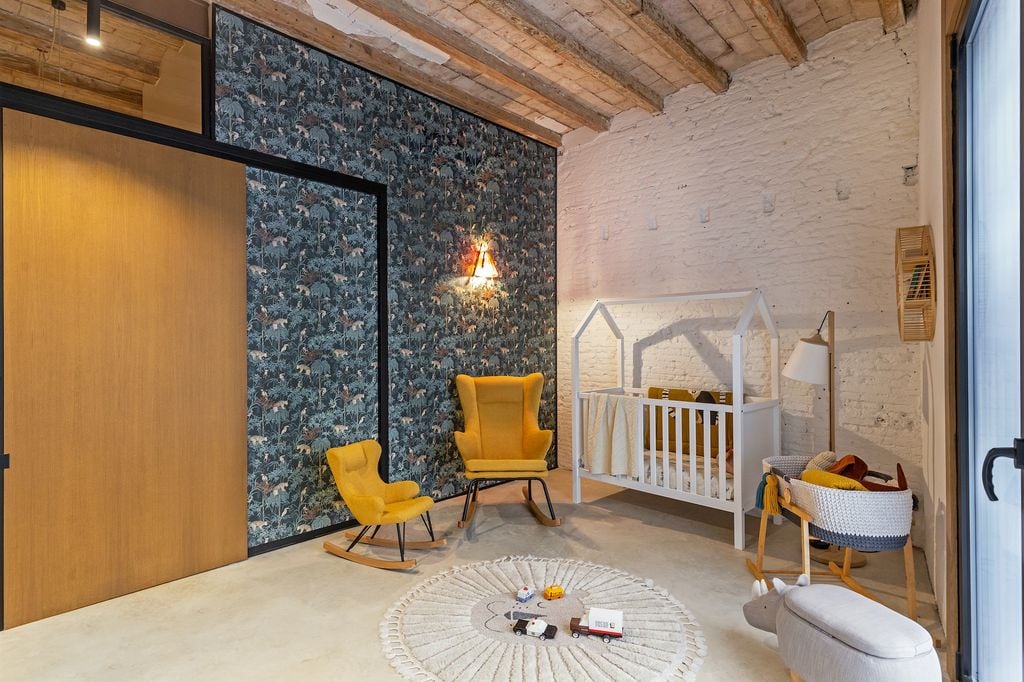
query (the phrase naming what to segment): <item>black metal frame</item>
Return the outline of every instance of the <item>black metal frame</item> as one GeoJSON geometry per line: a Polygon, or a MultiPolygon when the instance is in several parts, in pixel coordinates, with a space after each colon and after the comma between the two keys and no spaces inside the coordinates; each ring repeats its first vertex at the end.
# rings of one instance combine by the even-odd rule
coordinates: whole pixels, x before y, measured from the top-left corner
{"type": "Polygon", "coordinates": [[[200,75],[202,128],[202,135],[212,138],[214,129],[212,113],[213,93],[213,38],[195,33],[150,16],[111,0],[101,0],[102,11],[113,13],[137,23],[169,34],[199,45],[201,54],[201,71],[200,75]]]}
{"type": "MultiPolygon", "coordinates": [[[[955,291],[954,299],[956,340],[955,345],[957,403],[956,408],[957,495],[958,577],[958,636],[954,676],[958,679],[974,680],[972,634],[974,625],[972,616],[973,578],[971,559],[971,513],[974,499],[982,493],[973,486],[971,441],[972,423],[969,396],[970,382],[970,323],[968,305],[972,298],[970,265],[971,259],[968,191],[970,184],[968,150],[969,116],[968,83],[969,59],[968,51],[979,17],[989,0],[979,0],[972,3],[961,30],[950,43],[950,55],[952,78],[952,141],[954,177],[953,206],[954,227],[953,236],[955,291]]],[[[1024,339],[1024,299],[1022,299],[1022,335],[1024,339]]],[[[1020,262],[1024,264],[1024,240],[1022,240],[1020,262]]],[[[1024,212],[1024,193],[1021,194],[1021,207],[1024,212]]],[[[1022,403],[1022,425],[1024,425],[1024,403],[1022,403]]],[[[1024,478],[1021,483],[1024,494],[1024,478]]]]}
{"type": "Polygon", "coordinates": [[[553,520],[557,520],[551,500],[549,491],[545,479],[541,478],[532,478],[527,479],[528,483],[527,490],[527,498],[529,501],[533,501],[532,490],[532,482],[535,480],[539,481],[542,485],[544,491],[547,504],[549,509],[550,517],[553,520]]]}
{"type": "MultiPolygon", "coordinates": [[[[532,494],[532,482],[536,481],[542,484],[551,520],[557,520],[550,494],[545,478],[537,476],[517,476],[515,477],[500,477],[492,478],[482,477],[471,479],[465,494],[465,499],[461,521],[465,525],[468,521],[467,516],[471,503],[476,503],[481,482],[488,481],[496,481],[495,485],[513,481],[527,481],[527,500],[532,502],[534,498],[532,494]]],[[[485,486],[485,488],[495,486],[485,486]]]]}
{"type": "Polygon", "coordinates": [[[358,522],[353,519],[345,521],[302,533],[297,534],[251,547],[247,548],[247,557],[251,558],[297,544],[329,535],[357,526],[358,522]]]}
{"type": "Polygon", "coordinates": [[[955,290],[956,382],[958,398],[956,408],[957,485],[958,583],[958,635],[954,679],[969,678],[973,653],[970,634],[973,626],[971,614],[971,596],[970,525],[971,475],[969,467],[969,413],[966,397],[969,384],[967,331],[969,327],[965,301],[969,300],[967,269],[968,260],[966,226],[966,165],[963,161],[966,150],[966,125],[960,121],[965,115],[966,95],[962,67],[966,57],[961,52],[967,42],[954,39],[950,46],[953,98],[951,117],[954,139],[952,143],[955,186],[953,193],[953,212],[955,221],[953,238],[955,290]]]}
{"type": "MultiPolygon", "coordinates": [[[[382,525],[365,525],[359,532],[347,547],[345,551],[350,552],[359,543],[370,528],[374,528],[369,538],[375,538],[382,525]]],[[[401,562],[405,560],[406,522],[395,523],[397,535],[401,562]]],[[[432,542],[437,540],[436,539],[429,513],[429,509],[420,516],[432,542]]]]}

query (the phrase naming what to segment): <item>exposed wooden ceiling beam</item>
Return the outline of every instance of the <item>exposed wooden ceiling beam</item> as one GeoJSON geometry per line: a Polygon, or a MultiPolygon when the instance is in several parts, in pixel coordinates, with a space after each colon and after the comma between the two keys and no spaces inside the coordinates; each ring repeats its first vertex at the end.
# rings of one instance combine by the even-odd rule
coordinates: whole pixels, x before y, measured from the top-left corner
{"type": "Polygon", "coordinates": [[[521,31],[556,53],[570,57],[577,66],[607,86],[622,93],[638,105],[653,113],[661,112],[664,98],[632,75],[621,70],[602,55],[586,46],[552,19],[533,7],[519,0],[479,0],[481,4],[521,31]]]}
{"type": "Polygon", "coordinates": [[[135,10],[145,15],[201,36],[210,37],[210,0],[118,0],[118,4],[135,10]]]}
{"type": "Polygon", "coordinates": [[[640,32],[650,38],[659,49],[677,62],[692,75],[717,94],[727,90],[730,79],[729,74],[708,57],[654,5],[648,0],[605,0],[606,4],[613,8],[640,32]]]}
{"type": "Polygon", "coordinates": [[[87,47],[82,36],[63,30],[58,30],[54,46],[54,36],[49,27],[27,19],[0,11],[0,35],[8,38],[15,42],[30,45],[35,49],[49,51],[51,47],[68,51],[68,59],[99,66],[113,73],[150,84],[154,84],[159,80],[160,70],[160,63],[145,60],[109,47],[102,50],[87,47]]]}
{"type": "Polygon", "coordinates": [[[542,101],[561,112],[563,120],[572,127],[583,126],[602,131],[609,129],[609,119],[586,103],[553,82],[520,65],[509,62],[489,52],[481,45],[397,0],[349,0],[354,4],[472,67],[488,77],[511,89],[542,101]]]}
{"type": "Polygon", "coordinates": [[[219,0],[219,5],[267,25],[274,29],[391,79],[529,137],[555,147],[561,145],[561,135],[525,117],[513,113],[437,79],[366,43],[359,41],[300,10],[277,2],[269,3],[262,0],[219,0]]]}
{"type": "Polygon", "coordinates": [[[905,25],[906,21],[904,8],[902,0],[878,0],[878,2],[885,32],[889,32],[905,25]]]}
{"type": "Polygon", "coordinates": [[[142,113],[141,107],[127,105],[123,100],[105,97],[91,90],[76,87],[65,83],[61,84],[29,74],[0,67],[0,80],[33,90],[72,100],[77,102],[136,117],[140,117],[142,113]]]}
{"type": "Polygon", "coordinates": [[[49,92],[63,90],[75,94],[75,98],[90,104],[105,106],[109,102],[118,105],[110,107],[122,111],[141,112],[142,104],[141,91],[130,89],[109,83],[65,69],[60,69],[48,64],[40,65],[37,60],[17,54],[0,54],[0,70],[6,70],[21,75],[22,82],[29,81],[38,82],[38,89],[49,92]]]}
{"type": "Polygon", "coordinates": [[[781,53],[791,65],[797,65],[806,60],[807,51],[805,42],[796,29],[792,21],[778,0],[745,0],[752,12],[778,47],[781,53]]]}

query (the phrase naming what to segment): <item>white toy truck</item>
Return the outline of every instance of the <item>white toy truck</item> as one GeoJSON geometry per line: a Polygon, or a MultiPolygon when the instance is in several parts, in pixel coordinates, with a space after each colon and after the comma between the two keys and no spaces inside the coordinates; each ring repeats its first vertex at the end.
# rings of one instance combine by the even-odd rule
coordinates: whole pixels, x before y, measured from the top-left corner
{"type": "Polygon", "coordinates": [[[570,630],[573,638],[578,638],[582,635],[591,635],[600,636],[605,643],[609,642],[613,638],[621,638],[623,634],[623,611],[590,607],[583,618],[572,618],[570,622],[570,630]]]}

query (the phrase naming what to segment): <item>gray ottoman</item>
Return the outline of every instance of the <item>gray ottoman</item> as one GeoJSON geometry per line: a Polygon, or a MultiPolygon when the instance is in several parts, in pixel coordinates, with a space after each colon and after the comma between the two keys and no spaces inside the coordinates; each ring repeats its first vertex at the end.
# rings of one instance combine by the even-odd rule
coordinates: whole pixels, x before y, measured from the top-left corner
{"type": "Polygon", "coordinates": [[[824,583],[786,590],[776,620],[780,654],[787,667],[806,682],[875,682],[888,681],[941,682],[941,670],[930,634],[919,624],[903,615],[846,588],[824,583]]]}

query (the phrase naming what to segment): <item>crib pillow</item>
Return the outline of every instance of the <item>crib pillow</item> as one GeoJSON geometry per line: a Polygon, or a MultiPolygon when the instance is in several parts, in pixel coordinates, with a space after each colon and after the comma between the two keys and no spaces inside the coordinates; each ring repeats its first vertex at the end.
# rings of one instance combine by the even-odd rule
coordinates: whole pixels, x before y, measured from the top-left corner
{"type": "MultiPolygon", "coordinates": [[[[653,399],[664,399],[685,402],[694,402],[700,393],[709,393],[722,404],[731,404],[733,399],[732,392],[702,391],[693,392],[685,389],[656,387],[652,385],[647,392],[647,397],[653,399]]],[[[669,451],[676,451],[676,414],[681,412],[682,451],[688,453],[690,440],[689,433],[689,409],[670,409],[668,415],[669,451]]],[[[663,417],[666,410],[654,409],[655,448],[662,451],[663,417]]],[[[644,449],[651,449],[650,438],[650,408],[644,407],[644,449]]],[[[731,450],[733,443],[733,426],[732,413],[726,413],[726,449],[731,450]]],[[[704,443],[704,429],[702,424],[696,423],[696,450],[699,455],[703,455],[704,443]]],[[[718,423],[713,423],[710,427],[712,455],[718,455],[718,423]]]]}
{"type": "MultiPolygon", "coordinates": [[[[684,389],[653,387],[648,388],[648,398],[690,402],[694,401],[694,395],[689,391],[684,389]]],[[[655,435],[657,447],[661,449],[663,416],[663,411],[655,409],[655,435]]],[[[651,449],[650,442],[650,408],[644,407],[644,449],[651,449]]],[[[675,421],[674,410],[669,415],[669,434],[670,448],[675,449],[675,421]]],[[[684,427],[684,445],[688,440],[684,427]]],[[[687,420],[684,424],[688,424],[687,420]]]]}

